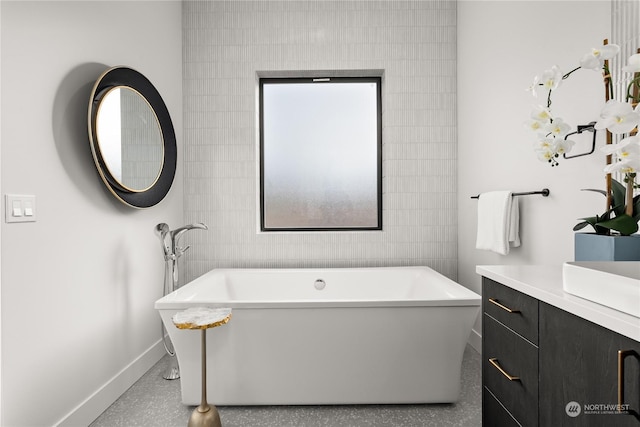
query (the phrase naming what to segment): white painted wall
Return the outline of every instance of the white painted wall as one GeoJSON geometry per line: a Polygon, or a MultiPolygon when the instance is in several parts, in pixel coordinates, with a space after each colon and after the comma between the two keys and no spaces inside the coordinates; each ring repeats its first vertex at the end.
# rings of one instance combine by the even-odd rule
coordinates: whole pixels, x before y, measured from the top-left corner
{"type": "MultiPolygon", "coordinates": [[[[482,279],[474,273],[477,264],[559,264],[573,259],[573,228],[577,218],[602,213],[605,204],[603,196],[579,191],[584,188],[604,188],[603,166],[604,157],[601,153],[562,162],[559,167],[552,168],[537,159],[532,149],[533,133],[522,126],[536,100],[524,89],[531,85],[533,77],[556,64],[565,72],[578,65],[581,56],[610,36],[610,1],[460,1],[458,5],[458,220],[458,280],[464,285],[479,293],[482,279]],[[469,197],[482,192],[506,189],[521,191],[539,190],[546,187],[551,190],[551,197],[531,196],[520,198],[522,246],[506,256],[475,249],[477,226],[477,202],[469,197]]],[[[575,126],[595,120],[604,100],[604,91],[600,73],[581,69],[569,78],[554,94],[553,111],[575,126]]],[[[474,329],[479,334],[482,326],[478,320],[474,329]]]]}
{"type": "Polygon", "coordinates": [[[2,426],[87,425],[94,418],[163,354],[159,342],[160,320],[152,305],[162,292],[163,264],[159,242],[152,229],[161,221],[177,227],[182,221],[182,158],[178,162],[177,178],[167,198],[154,208],[142,211],[123,206],[106,191],[93,165],[86,132],[86,115],[89,92],[94,81],[108,66],[127,65],[145,74],[162,94],[174,121],[181,158],[182,148],[182,62],[181,3],[176,1],[1,2],[1,33],[2,193],[32,194],[37,197],[37,223],[1,225],[2,321],[2,426]]]}

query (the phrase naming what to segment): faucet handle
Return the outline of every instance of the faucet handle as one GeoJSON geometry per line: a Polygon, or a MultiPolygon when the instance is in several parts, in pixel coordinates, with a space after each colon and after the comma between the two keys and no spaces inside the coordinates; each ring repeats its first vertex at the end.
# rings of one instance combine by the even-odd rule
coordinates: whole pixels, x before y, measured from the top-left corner
{"type": "Polygon", "coordinates": [[[190,247],[190,245],[185,246],[187,247],[180,247],[176,248],[176,252],[175,256],[178,257],[184,254],[190,247]]]}

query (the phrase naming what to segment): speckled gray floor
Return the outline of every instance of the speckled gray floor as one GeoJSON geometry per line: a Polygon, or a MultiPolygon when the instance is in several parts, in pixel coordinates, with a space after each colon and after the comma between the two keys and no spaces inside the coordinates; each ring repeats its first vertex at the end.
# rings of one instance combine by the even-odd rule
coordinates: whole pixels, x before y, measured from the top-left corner
{"type": "MultiPolygon", "coordinates": [[[[481,426],[481,356],[468,344],[464,354],[462,370],[462,386],[460,400],[454,404],[424,405],[357,405],[335,406],[286,406],[218,407],[223,427],[372,427],[481,426]]],[[[168,381],[161,378],[168,361],[165,356],[110,407],[89,426],[92,427],[132,427],[136,426],[173,427],[182,427],[186,425],[193,408],[180,404],[180,380],[168,381]]]]}

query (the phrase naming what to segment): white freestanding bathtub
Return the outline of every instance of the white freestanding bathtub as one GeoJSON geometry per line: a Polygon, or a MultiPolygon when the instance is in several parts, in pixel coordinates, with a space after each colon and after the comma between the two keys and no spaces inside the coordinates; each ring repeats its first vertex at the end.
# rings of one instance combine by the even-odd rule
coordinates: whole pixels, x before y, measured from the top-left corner
{"type": "Polygon", "coordinates": [[[198,405],[201,397],[200,331],[178,330],[170,319],[176,312],[192,307],[230,307],[234,310],[229,324],[207,330],[207,400],[216,405],[388,404],[454,402],[459,398],[461,363],[466,343],[480,307],[480,296],[427,267],[390,267],[384,268],[306,269],[215,269],[201,276],[155,303],[176,350],[180,371],[183,404],[198,405]]]}

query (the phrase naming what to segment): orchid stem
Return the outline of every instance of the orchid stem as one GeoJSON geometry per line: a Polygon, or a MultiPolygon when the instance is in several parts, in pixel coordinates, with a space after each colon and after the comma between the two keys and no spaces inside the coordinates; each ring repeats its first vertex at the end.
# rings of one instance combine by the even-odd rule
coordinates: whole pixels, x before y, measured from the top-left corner
{"type": "Polygon", "coordinates": [[[581,66],[579,66],[575,68],[562,76],[562,80],[567,79],[571,74],[580,69],[581,69],[581,66]]]}
{"type": "Polygon", "coordinates": [[[633,216],[633,194],[634,188],[635,174],[629,174],[626,189],[626,200],[625,213],[630,216],[633,216]]]}

